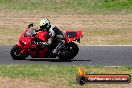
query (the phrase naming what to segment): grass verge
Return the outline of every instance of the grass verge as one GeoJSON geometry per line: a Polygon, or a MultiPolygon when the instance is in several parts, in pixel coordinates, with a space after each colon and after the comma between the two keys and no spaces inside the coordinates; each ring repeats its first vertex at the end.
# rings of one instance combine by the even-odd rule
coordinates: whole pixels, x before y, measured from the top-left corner
{"type": "MultiPolygon", "coordinates": [[[[64,87],[67,88],[76,88],[80,86],[76,84],[76,76],[78,71],[78,67],[80,66],[64,65],[0,65],[0,76],[3,77],[9,77],[15,80],[15,79],[19,78],[19,79],[36,81],[37,82],[41,82],[45,84],[50,84],[50,86],[48,88],[54,85],[54,88],[58,88],[58,86],[62,88],[64,87]]],[[[82,67],[84,67],[87,73],[92,74],[128,74],[132,75],[132,66],[127,66],[115,67],[97,66],[90,66],[82,65],[82,67]]],[[[94,84],[90,84],[89,83],[89,88],[98,88],[101,84],[98,85],[94,84]]],[[[109,87],[110,86],[119,86],[116,88],[121,88],[121,85],[116,84],[112,85],[105,84],[105,86],[109,87]]],[[[87,88],[88,86],[88,85],[84,85],[83,88],[87,88]]],[[[123,84],[126,86],[130,85],[132,84],[123,84]]],[[[103,88],[105,87],[101,87],[99,88],[103,88]]]]}
{"type": "Polygon", "coordinates": [[[90,13],[88,14],[93,13],[108,13],[115,12],[113,13],[120,11],[131,12],[132,8],[132,1],[130,0],[47,0],[49,1],[45,0],[27,0],[29,1],[25,0],[0,0],[0,8],[2,9],[13,10],[17,10],[21,11],[19,10],[31,11],[36,10],[42,12],[48,12],[46,11],[53,12],[67,12],[71,13],[75,12],[73,13],[85,14],[90,13]]]}

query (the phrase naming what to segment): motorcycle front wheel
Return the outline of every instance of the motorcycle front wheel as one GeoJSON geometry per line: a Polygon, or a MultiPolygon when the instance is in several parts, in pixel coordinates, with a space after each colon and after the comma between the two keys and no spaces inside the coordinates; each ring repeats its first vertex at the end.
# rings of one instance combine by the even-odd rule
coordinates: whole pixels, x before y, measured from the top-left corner
{"type": "Polygon", "coordinates": [[[16,44],[17,45],[14,45],[10,52],[11,56],[12,56],[13,60],[23,60],[29,56],[29,54],[27,52],[23,55],[20,54],[20,51],[23,49],[21,47],[16,44]]]}
{"type": "Polygon", "coordinates": [[[74,42],[70,42],[72,43],[66,44],[64,48],[62,48],[61,52],[58,57],[59,57],[59,59],[64,61],[68,61],[74,58],[78,53],[79,49],[77,45],[77,44],[74,43],[74,42]]]}

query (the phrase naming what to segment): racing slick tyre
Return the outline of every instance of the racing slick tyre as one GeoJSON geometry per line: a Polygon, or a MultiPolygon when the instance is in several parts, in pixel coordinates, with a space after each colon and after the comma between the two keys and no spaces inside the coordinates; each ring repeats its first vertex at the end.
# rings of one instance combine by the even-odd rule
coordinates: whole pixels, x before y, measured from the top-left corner
{"type": "Polygon", "coordinates": [[[58,57],[59,57],[59,59],[64,61],[68,61],[74,58],[78,53],[79,49],[77,45],[78,44],[76,44],[73,42],[70,43],[65,45],[65,47],[61,49],[61,52],[58,57]]]}
{"type": "Polygon", "coordinates": [[[17,45],[14,45],[10,52],[11,56],[12,56],[13,60],[23,60],[29,56],[29,54],[27,52],[23,55],[20,54],[20,51],[23,49],[20,47],[16,44],[17,45]]]}

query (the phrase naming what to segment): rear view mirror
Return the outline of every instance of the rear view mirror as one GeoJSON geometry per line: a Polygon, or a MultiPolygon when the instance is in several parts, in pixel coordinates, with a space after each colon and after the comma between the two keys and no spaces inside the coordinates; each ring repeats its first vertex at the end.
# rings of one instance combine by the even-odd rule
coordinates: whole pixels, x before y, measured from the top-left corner
{"type": "Polygon", "coordinates": [[[33,23],[30,23],[28,26],[28,28],[33,27],[33,23]]]}

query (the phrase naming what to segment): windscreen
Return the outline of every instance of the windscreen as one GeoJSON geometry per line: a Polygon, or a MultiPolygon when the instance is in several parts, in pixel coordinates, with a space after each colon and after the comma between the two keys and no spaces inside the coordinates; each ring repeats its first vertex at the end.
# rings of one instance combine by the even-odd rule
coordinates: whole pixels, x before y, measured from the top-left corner
{"type": "Polygon", "coordinates": [[[26,36],[31,37],[35,35],[36,35],[36,33],[35,29],[31,29],[26,32],[26,36]]]}

